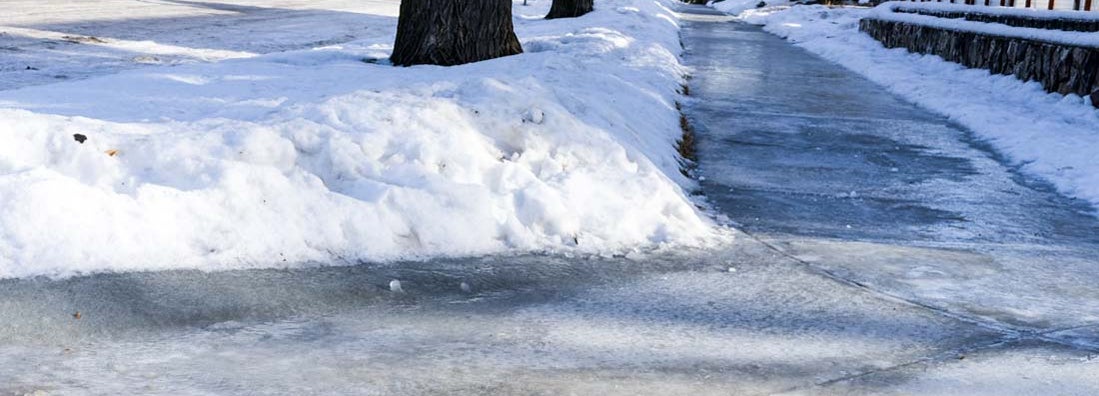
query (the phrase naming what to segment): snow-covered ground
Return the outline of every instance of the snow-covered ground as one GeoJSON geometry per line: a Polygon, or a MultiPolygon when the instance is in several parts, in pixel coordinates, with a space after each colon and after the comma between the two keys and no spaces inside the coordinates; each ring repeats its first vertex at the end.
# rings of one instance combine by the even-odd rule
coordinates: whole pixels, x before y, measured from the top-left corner
{"type": "Polygon", "coordinates": [[[397,15],[396,2],[386,0],[237,0],[230,2],[210,2],[175,0],[117,0],[71,1],[11,0],[3,2],[4,11],[0,16],[0,90],[86,78],[132,68],[214,61],[358,40],[384,41],[393,34],[393,20],[397,15]]]}
{"type": "Polygon", "coordinates": [[[751,9],[761,8],[759,3],[764,3],[765,6],[771,6],[771,7],[791,4],[793,2],[786,0],[723,0],[719,1],[711,2],[708,5],[718,10],[732,15],[736,15],[751,9]]]}
{"type": "Polygon", "coordinates": [[[167,0],[130,7],[131,2],[16,2],[0,20],[3,48],[24,58],[5,58],[4,84],[23,87],[0,93],[0,208],[0,277],[65,276],[100,271],[180,268],[215,269],[305,265],[525,251],[554,251],[619,254],[670,246],[698,246],[721,240],[721,233],[686,196],[694,183],[682,175],[675,146],[681,132],[675,103],[685,70],[679,63],[678,22],[665,1],[613,0],[581,19],[543,20],[549,0],[514,7],[516,26],[526,54],[457,67],[393,67],[383,64],[391,48],[398,2],[256,0],[213,3],[167,0]],[[87,74],[119,73],[46,85],[34,75],[66,74],[74,65],[90,67],[87,74]],[[31,67],[27,80],[9,79],[21,59],[31,67]],[[129,29],[145,25],[150,34],[129,29]]]}
{"type": "MultiPolygon", "coordinates": [[[[1094,157],[1099,151],[1099,112],[1090,103],[1089,99],[1074,95],[1048,94],[1035,82],[1023,82],[1012,76],[994,75],[985,70],[966,68],[933,55],[913,54],[904,49],[888,49],[858,30],[858,19],[876,10],[865,8],[830,8],[822,6],[782,6],[748,10],[737,15],[743,21],[764,26],[765,30],[783,37],[812,52],[858,73],[915,103],[946,116],[967,127],[1004,154],[1024,171],[1051,181],[1061,192],[1099,206],[1099,162],[1094,157]]],[[[1081,40],[1093,40],[1097,33],[1078,33],[1081,40]]],[[[987,26],[991,29],[1008,29],[1001,25],[967,22],[987,26]]]]}

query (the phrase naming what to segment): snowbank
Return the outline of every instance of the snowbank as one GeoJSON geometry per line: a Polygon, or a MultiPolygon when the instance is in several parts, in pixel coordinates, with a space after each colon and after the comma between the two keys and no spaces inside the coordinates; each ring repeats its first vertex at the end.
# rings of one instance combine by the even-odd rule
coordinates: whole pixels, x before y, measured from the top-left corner
{"type": "MultiPolygon", "coordinates": [[[[722,0],[708,3],[709,6],[721,11],[732,15],[736,15],[748,10],[759,8],[759,4],[762,0],[722,0]]],[[[767,6],[775,6],[788,5],[792,3],[792,1],[786,0],[763,0],[762,2],[767,6]]]]}
{"type": "Polygon", "coordinates": [[[680,132],[674,100],[684,72],[676,56],[679,50],[677,21],[664,0],[608,0],[584,18],[546,21],[538,18],[548,10],[549,0],[515,7],[517,29],[527,54],[452,68],[425,66],[398,68],[362,61],[389,55],[391,38],[204,64],[149,68],[75,82],[0,92],[0,224],[0,277],[65,276],[90,272],[190,268],[206,270],[341,263],[524,251],[560,251],[605,254],[672,245],[703,245],[718,240],[718,232],[683,193],[693,182],[680,175],[675,145],[680,132]]]}
{"type": "Polygon", "coordinates": [[[969,69],[934,56],[910,53],[903,49],[886,49],[878,42],[858,31],[858,20],[872,10],[852,8],[829,8],[821,6],[797,6],[748,11],[739,16],[744,21],[765,26],[765,30],[783,37],[810,51],[858,73],[915,103],[947,116],[967,127],[1004,154],[1024,171],[1047,179],[1065,194],[1086,200],[1099,208],[1099,161],[1095,161],[1095,153],[1099,153],[1099,113],[1089,104],[1089,99],[1074,95],[1048,94],[1035,82],[1023,82],[1011,76],[990,74],[987,70],[969,69]]]}

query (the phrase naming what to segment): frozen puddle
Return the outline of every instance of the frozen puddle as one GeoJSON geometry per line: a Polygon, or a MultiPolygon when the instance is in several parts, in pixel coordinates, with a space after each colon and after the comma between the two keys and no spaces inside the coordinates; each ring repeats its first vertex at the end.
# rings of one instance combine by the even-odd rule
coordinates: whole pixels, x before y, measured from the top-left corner
{"type": "Polygon", "coordinates": [[[0,336],[0,394],[41,390],[66,394],[106,394],[138,391],[149,394],[454,393],[676,393],[725,394],[732,390],[769,393],[878,370],[996,340],[990,331],[904,304],[891,302],[818,276],[745,237],[727,251],[656,257],[640,260],[527,256],[300,270],[256,270],[213,273],[167,272],[104,275],[53,282],[23,280],[0,282],[0,316],[21,319],[6,323],[0,336]],[[391,293],[389,282],[399,278],[404,293],[391,293]]]}

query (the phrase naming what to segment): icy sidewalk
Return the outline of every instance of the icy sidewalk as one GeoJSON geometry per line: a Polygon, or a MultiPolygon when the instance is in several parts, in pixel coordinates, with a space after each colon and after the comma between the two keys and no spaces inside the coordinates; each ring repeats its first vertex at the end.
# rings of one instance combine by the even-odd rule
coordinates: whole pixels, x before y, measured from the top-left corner
{"type": "Polygon", "coordinates": [[[771,394],[894,367],[931,356],[957,356],[968,345],[998,341],[993,332],[836,283],[742,235],[728,251],[687,251],[640,260],[588,257],[521,256],[289,270],[252,270],[217,272],[173,271],[97,275],[52,282],[0,280],[0,393],[106,394],[111,393],[174,394],[606,394],[610,395],[665,394],[771,394]],[[403,292],[392,292],[388,284],[399,279],[403,292]]]}
{"type": "Polygon", "coordinates": [[[1099,283],[1099,223],[1088,204],[1061,195],[1049,183],[1026,175],[960,125],[906,102],[876,84],[749,24],[722,21],[715,11],[695,11],[706,14],[684,29],[688,63],[697,70],[691,83],[692,100],[685,110],[698,130],[704,193],[742,228],[782,254],[834,280],[890,300],[906,301],[941,316],[957,319],[1000,333],[996,345],[973,343],[957,356],[928,356],[905,367],[862,375],[841,382],[822,381],[804,393],[971,394],[986,390],[994,394],[1062,393],[1094,394],[1099,367],[1087,357],[1099,350],[1099,291],[1092,286],[1099,283]]]}
{"type": "MultiPolygon", "coordinates": [[[[1046,93],[1038,82],[1025,83],[1010,75],[992,75],[987,70],[966,68],[938,57],[911,53],[904,49],[887,49],[869,36],[858,31],[858,21],[861,16],[887,12],[889,4],[877,9],[812,6],[774,7],[744,12],[739,18],[750,23],[765,25],[765,30],[786,38],[797,45],[853,71],[920,106],[947,117],[972,131],[976,138],[986,142],[1024,173],[1046,179],[1063,194],[1090,202],[1093,208],[1099,209],[1099,163],[1094,158],[1099,149],[1099,112],[1084,97],[1046,93]]],[[[1005,25],[974,22],[955,26],[1022,37],[1033,36],[1086,44],[1099,42],[1099,33],[1069,32],[1040,32],[1035,29],[1012,28],[1005,25]]]]}

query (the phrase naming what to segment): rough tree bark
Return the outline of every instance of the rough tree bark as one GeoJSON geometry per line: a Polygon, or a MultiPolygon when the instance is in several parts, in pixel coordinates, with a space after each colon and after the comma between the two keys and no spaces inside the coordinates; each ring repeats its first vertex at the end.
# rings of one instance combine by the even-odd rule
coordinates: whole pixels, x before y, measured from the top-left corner
{"type": "Polygon", "coordinates": [[[512,27],[512,0],[401,0],[397,32],[391,62],[396,65],[405,66],[420,64],[429,64],[451,66],[522,53],[522,49],[512,27]]]}
{"type": "Polygon", "coordinates": [[[593,0],[553,0],[550,11],[545,18],[547,19],[564,18],[579,17],[593,10],[593,0]]]}

